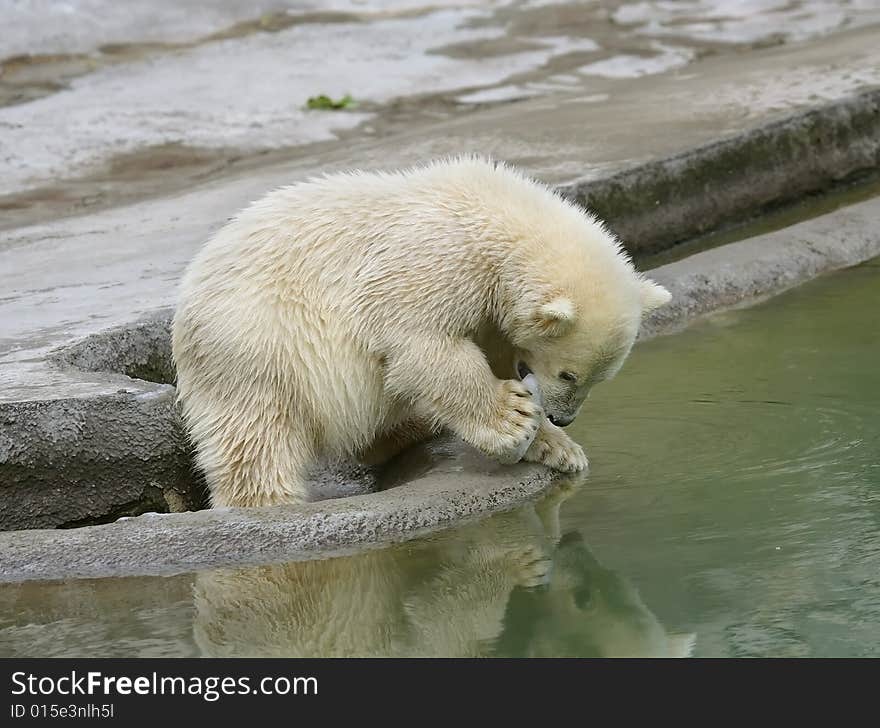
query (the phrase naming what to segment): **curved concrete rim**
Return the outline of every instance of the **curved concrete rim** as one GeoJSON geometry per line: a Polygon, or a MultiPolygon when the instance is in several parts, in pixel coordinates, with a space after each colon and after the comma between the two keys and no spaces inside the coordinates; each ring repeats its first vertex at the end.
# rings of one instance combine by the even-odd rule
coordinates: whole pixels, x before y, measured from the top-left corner
{"type": "MultiPolygon", "coordinates": [[[[499,466],[455,442],[450,447],[459,456],[453,460],[472,460],[456,473],[441,469],[384,491],[295,506],[214,509],[174,514],[147,514],[104,525],[65,530],[30,530],[0,533],[0,552],[3,556],[0,582],[117,576],[168,576],[213,568],[253,566],[287,561],[329,558],[400,543],[512,509],[532,501],[575,476],[565,476],[538,465],[499,466]]],[[[422,447],[435,449],[437,442],[422,447]]]]}
{"type": "MultiPolygon", "coordinates": [[[[215,510],[165,515],[147,515],[110,524],[69,530],[31,530],[0,533],[0,581],[143,575],[167,575],[197,570],[339,555],[407,540],[516,507],[540,497],[565,479],[543,467],[523,464],[507,467],[492,463],[461,446],[438,441],[425,446],[441,467],[429,468],[406,483],[378,493],[354,496],[296,507],[215,510]]],[[[828,271],[850,266],[880,255],[880,198],[874,198],[778,231],[697,254],[651,271],[651,276],[671,289],[674,301],[645,322],[641,338],[676,331],[694,319],[712,311],[751,302],[773,295],[828,271]]]]}

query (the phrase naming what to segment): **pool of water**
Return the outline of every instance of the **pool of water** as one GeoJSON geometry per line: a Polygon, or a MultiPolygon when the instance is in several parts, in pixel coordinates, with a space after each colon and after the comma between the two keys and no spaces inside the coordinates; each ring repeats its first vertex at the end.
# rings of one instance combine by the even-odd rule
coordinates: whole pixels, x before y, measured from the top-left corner
{"type": "Polygon", "coordinates": [[[640,344],[616,380],[598,388],[571,432],[589,449],[593,470],[586,480],[564,483],[539,504],[405,545],[350,557],[162,578],[109,579],[0,585],[0,656],[319,655],[517,655],[880,656],[880,333],[876,322],[880,291],[880,260],[822,278],[756,307],[717,314],[679,334],[640,344]]]}

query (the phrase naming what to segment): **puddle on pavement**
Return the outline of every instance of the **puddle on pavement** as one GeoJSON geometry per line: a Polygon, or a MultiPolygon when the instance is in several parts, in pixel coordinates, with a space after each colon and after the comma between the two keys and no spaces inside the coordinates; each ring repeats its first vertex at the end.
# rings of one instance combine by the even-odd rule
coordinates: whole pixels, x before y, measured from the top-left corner
{"type": "Polygon", "coordinates": [[[662,337],[639,345],[616,380],[597,389],[571,432],[590,452],[593,470],[584,484],[562,486],[538,504],[409,544],[349,557],[161,578],[128,578],[3,585],[0,589],[0,656],[323,655],[567,655],[880,656],[880,379],[876,308],[880,286],[880,259],[815,281],[753,308],[716,314],[673,337],[662,337]]]}

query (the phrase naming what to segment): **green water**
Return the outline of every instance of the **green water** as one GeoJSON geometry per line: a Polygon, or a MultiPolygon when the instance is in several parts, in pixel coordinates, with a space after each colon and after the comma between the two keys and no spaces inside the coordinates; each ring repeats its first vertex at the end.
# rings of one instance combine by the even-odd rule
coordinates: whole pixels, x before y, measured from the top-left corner
{"type": "Polygon", "coordinates": [[[588,447],[593,470],[584,483],[566,483],[540,504],[403,546],[353,557],[169,578],[115,579],[0,586],[0,655],[494,655],[657,655],[740,656],[880,656],[880,336],[877,323],[880,300],[880,261],[820,279],[757,307],[715,315],[682,333],[639,345],[616,380],[598,388],[571,432],[588,447]]]}

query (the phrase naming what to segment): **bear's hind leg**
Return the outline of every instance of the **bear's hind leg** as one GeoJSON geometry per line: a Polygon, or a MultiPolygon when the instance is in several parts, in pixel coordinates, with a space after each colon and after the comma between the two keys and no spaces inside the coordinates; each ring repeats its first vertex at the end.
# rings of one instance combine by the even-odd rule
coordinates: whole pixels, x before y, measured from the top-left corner
{"type": "Polygon", "coordinates": [[[305,502],[309,500],[306,484],[308,475],[315,461],[316,445],[289,424],[289,417],[280,415],[273,416],[265,412],[244,422],[240,411],[234,416],[226,415],[216,427],[194,426],[194,440],[198,443],[197,462],[205,473],[210,490],[212,507],[253,507],[305,502]]]}

